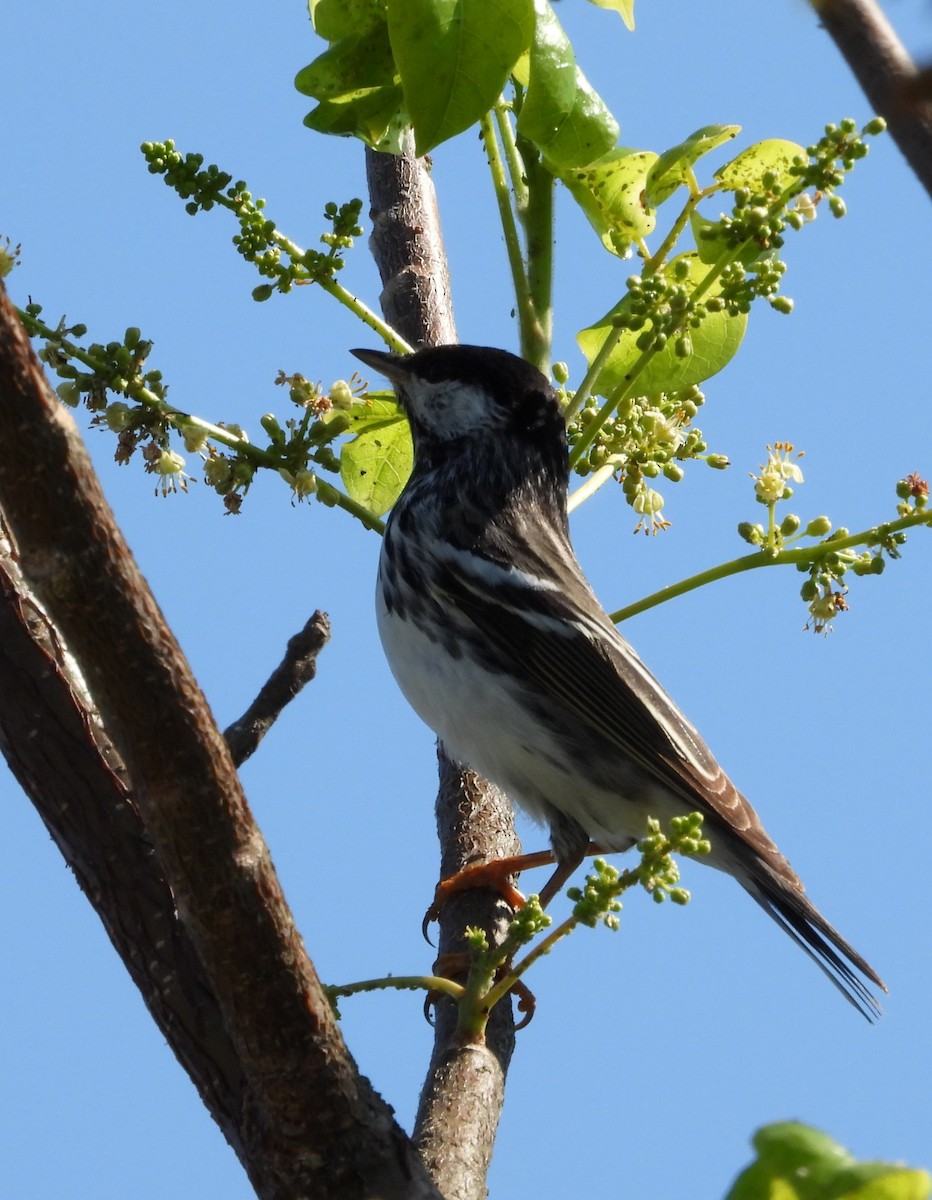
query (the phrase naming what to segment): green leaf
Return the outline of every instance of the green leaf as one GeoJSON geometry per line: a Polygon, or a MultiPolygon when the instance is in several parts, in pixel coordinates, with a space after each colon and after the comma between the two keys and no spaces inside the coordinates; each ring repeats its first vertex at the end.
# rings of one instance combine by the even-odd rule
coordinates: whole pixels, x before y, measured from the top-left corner
{"type": "Polygon", "coordinates": [[[634,0],[592,0],[590,1],[598,7],[618,12],[627,28],[631,31],[635,30],[634,15],[634,0]]]}
{"type": "MultiPolygon", "coordinates": [[[[700,260],[707,264],[715,264],[724,253],[734,253],[734,241],[724,232],[719,221],[709,220],[694,210],[690,215],[690,224],[700,260]]],[[[776,251],[764,249],[752,239],[737,254],[736,260],[747,268],[768,256],[777,255],[776,251]]]]}
{"type": "Polygon", "coordinates": [[[623,148],[617,148],[584,168],[559,173],[561,178],[581,207],[607,249],[614,254],[626,256],[632,242],[646,236],[655,228],[654,211],[645,204],[644,195],[647,174],[658,157],[651,152],[639,152],[623,148]]]}
{"type": "Polygon", "coordinates": [[[619,131],[617,122],[577,66],[572,46],[547,0],[534,0],[535,19],[534,36],[531,46],[527,89],[518,118],[517,133],[540,148],[550,167],[556,171],[587,165],[615,147],[619,131]]]}
{"type": "Polygon", "coordinates": [[[768,171],[777,174],[777,190],[782,190],[790,184],[795,177],[791,172],[794,159],[799,158],[807,162],[807,154],[803,147],[793,142],[780,139],[769,139],[753,145],[715,172],[715,177],[724,188],[731,190],[746,188],[752,192],[763,191],[763,177],[768,171]]]}
{"type": "Polygon", "coordinates": [[[343,136],[356,136],[375,150],[396,154],[401,154],[408,120],[403,104],[403,97],[400,86],[394,86],[360,91],[333,101],[323,101],[304,118],[303,124],[318,132],[343,136]]]}
{"type": "Polygon", "coordinates": [[[408,119],[404,106],[402,89],[395,68],[386,25],[382,23],[365,33],[342,38],[297,74],[295,81],[297,90],[320,101],[319,105],[305,117],[304,124],[319,132],[358,137],[374,149],[398,153],[408,119]]]}
{"type": "Polygon", "coordinates": [[[363,34],[385,23],[385,0],[309,0],[309,11],[315,31],[319,36],[331,42],[350,36],[363,34]]]}
{"type": "Polygon", "coordinates": [[[414,128],[417,152],[420,156],[477,122],[496,103],[516,61],[530,45],[534,27],[533,0],[388,0],[388,25],[394,57],[402,81],[406,106],[414,128]]]}
{"type": "Polygon", "coordinates": [[[682,142],[662,154],[648,173],[646,189],[646,203],[655,207],[662,203],[682,185],[687,183],[694,163],[702,156],[736,136],[741,127],[737,125],[711,125],[699,129],[682,142]]]}
{"type": "MultiPolygon", "coordinates": [[[[697,328],[687,330],[693,352],[684,358],[676,354],[676,338],[672,338],[664,348],[653,355],[638,375],[634,394],[640,396],[680,390],[702,382],[719,372],[734,356],[744,336],[747,323],[747,314],[732,316],[721,312],[708,314],[697,328]]],[[[625,329],[598,379],[599,393],[606,394],[622,385],[641,355],[636,343],[639,333],[625,329]]],[[[591,365],[605,340],[614,330],[613,316],[627,310],[627,296],[598,322],[580,332],[576,340],[591,365]]],[[[693,251],[672,260],[686,262],[690,269],[686,283],[693,291],[709,272],[693,251]]],[[[707,297],[716,295],[720,289],[715,284],[703,295],[707,297]]]]}
{"type": "Polygon", "coordinates": [[[387,29],[384,24],[365,34],[346,37],[338,41],[297,74],[294,85],[298,91],[319,100],[324,100],[351,97],[365,91],[398,83],[387,29]]]}
{"type": "Polygon", "coordinates": [[[393,391],[367,391],[365,401],[355,403],[344,412],[349,419],[351,430],[357,433],[372,425],[380,425],[386,422],[404,418],[404,414],[393,391]]]}
{"type": "Polygon", "coordinates": [[[740,1174],[727,1195],[726,1200],[876,1200],[929,1200],[932,1180],[927,1172],[876,1162],[858,1163],[849,1152],[818,1130],[796,1123],[780,1123],[763,1128],[752,1138],[758,1159],[740,1174]]]}
{"type": "Polygon", "coordinates": [[[347,492],[351,498],[379,516],[388,511],[396,501],[411,471],[413,459],[413,450],[408,422],[403,416],[397,415],[386,419],[372,422],[342,448],[340,463],[341,477],[347,492]]]}

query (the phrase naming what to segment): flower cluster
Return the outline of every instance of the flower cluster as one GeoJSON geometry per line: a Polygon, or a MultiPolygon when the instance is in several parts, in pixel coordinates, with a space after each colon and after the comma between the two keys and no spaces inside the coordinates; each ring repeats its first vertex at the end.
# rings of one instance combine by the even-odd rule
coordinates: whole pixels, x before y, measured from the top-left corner
{"type": "MultiPolygon", "coordinates": [[[[665,393],[630,401],[617,413],[602,423],[597,434],[575,468],[582,476],[609,467],[621,483],[626,500],[640,518],[636,529],[654,533],[668,524],[660,515],[664,503],[662,494],[651,486],[651,481],[661,478],[673,483],[681,481],[685,473],[682,464],[690,460],[698,459],[717,469],[728,467],[725,455],[707,453],[707,444],[701,431],[691,425],[705,399],[700,389],[694,386],[669,394],[665,393]]],[[[600,416],[597,399],[590,399],[570,424],[567,434],[572,448],[600,416]]]]}
{"type": "Polygon", "coordinates": [[[151,173],[161,175],[186,203],[186,211],[193,215],[219,205],[231,211],[239,221],[239,229],[232,242],[244,258],[255,266],[261,276],[272,281],[254,288],[253,296],[257,301],[267,300],[276,290],[285,294],[296,284],[328,281],[344,266],[342,252],[350,248],[363,231],[358,222],[363,202],[357,198],[339,206],[333,201],[326,203],[323,215],[332,227],[319,238],[328,251],[304,250],[279,231],[274,222],[265,215],[265,200],[253,197],[244,181],[233,182],[230,174],[211,164],[204,168],[201,154],[181,154],[170,139],[163,142],[144,142],[141,148],[151,173]]]}

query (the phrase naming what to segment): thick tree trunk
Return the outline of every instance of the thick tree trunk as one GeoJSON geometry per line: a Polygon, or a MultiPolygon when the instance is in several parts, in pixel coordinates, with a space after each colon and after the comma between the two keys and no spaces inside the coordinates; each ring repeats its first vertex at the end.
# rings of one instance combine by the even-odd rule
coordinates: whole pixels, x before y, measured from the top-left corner
{"type": "Polygon", "coordinates": [[[285,901],[267,851],[242,792],[230,752],[112,517],[72,419],[50,389],[5,293],[0,289],[0,509],[6,519],[0,585],[0,744],[99,914],[160,1027],[243,1163],[259,1196],[266,1198],[438,1197],[415,1151],[349,1056],[285,901]]]}

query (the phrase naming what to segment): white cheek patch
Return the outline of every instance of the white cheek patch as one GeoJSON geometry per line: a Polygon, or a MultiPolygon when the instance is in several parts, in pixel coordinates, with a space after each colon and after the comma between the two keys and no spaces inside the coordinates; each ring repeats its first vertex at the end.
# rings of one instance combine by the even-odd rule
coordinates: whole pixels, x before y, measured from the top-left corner
{"type": "Polygon", "coordinates": [[[494,404],[485,389],[480,386],[449,381],[433,382],[411,378],[405,381],[404,390],[413,419],[440,440],[452,440],[488,426],[494,413],[494,404]]]}

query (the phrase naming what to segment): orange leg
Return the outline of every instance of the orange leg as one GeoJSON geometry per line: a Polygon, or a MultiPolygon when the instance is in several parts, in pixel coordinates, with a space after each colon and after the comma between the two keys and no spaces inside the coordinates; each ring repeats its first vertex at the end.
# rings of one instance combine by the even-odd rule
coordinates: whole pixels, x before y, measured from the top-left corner
{"type": "Polygon", "coordinates": [[[423,929],[432,921],[438,919],[440,910],[445,902],[456,893],[474,888],[485,887],[497,891],[509,906],[516,909],[524,905],[526,897],[512,884],[511,877],[523,871],[556,863],[555,870],[539,894],[541,906],[545,908],[561,889],[585,857],[603,852],[596,843],[590,843],[583,855],[559,864],[552,850],[519,855],[470,865],[438,883],[433,901],[424,918],[423,929]]]}

